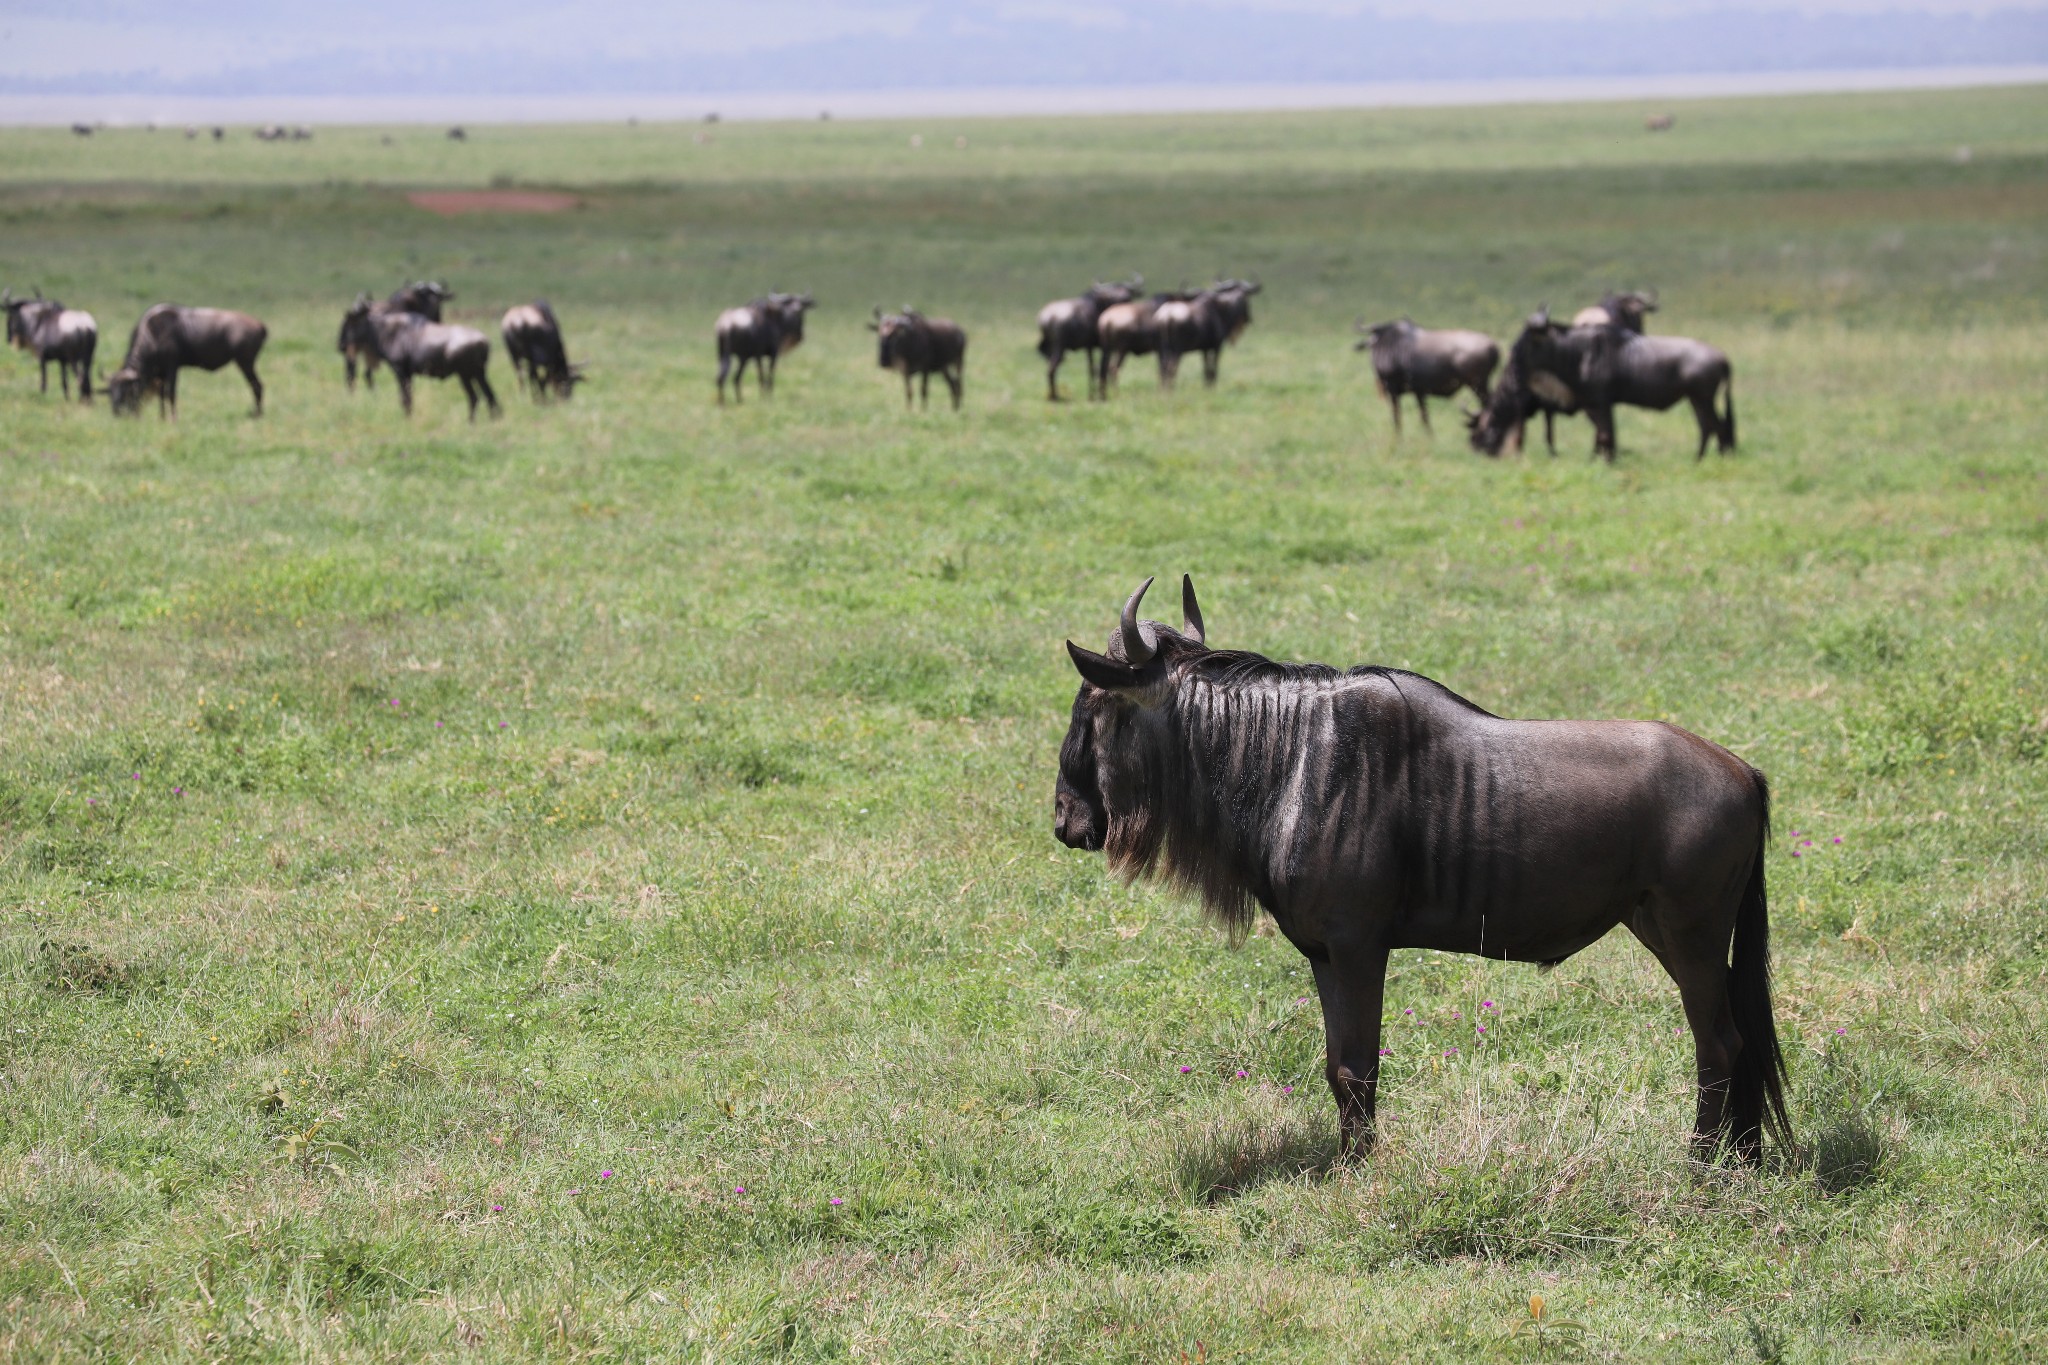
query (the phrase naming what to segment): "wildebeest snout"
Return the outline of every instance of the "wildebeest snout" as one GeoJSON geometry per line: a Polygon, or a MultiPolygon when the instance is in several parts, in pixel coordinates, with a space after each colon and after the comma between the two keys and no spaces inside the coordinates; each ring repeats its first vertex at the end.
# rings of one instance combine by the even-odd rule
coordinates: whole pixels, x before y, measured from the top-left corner
{"type": "Polygon", "coordinates": [[[1066,846],[1090,852],[1097,851],[1102,847],[1103,834],[1097,813],[1081,795],[1062,781],[1056,786],[1055,803],[1055,836],[1066,846]]]}

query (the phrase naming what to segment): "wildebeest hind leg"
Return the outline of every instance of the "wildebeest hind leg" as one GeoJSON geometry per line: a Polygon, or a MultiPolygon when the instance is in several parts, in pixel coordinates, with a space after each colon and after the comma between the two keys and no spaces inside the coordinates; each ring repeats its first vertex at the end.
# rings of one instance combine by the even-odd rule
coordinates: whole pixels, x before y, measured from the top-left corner
{"type": "Polygon", "coordinates": [[[964,387],[964,367],[943,372],[943,376],[951,392],[953,410],[957,412],[961,409],[964,387]]]}
{"type": "Polygon", "coordinates": [[[1337,1105],[1339,1120],[1339,1153],[1342,1158],[1369,1154],[1375,1140],[1375,1117],[1382,1007],[1388,954],[1383,949],[1362,952],[1334,953],[1325,961],[1312,962],[1326,1028],[1326,1077],[1337,1105]]]}
{"type": "Polygon", "coordinates": [[[496,418],[501,415],[502,409],[488,380],[487,372],[480,370],[475,379],[475,383],[480,389],[487,403],[491,417],[496,418]]]}
{"type": "Polygon", "coordinates": [[[1664,936],[1637,924],[1639,917],[1655,913],[1647,906],[1629,920],[1629,927],[1657,958],[1679,989],[1682,1006],[1694,1041],[1698,1091],[1695,1128],[1691,1140],[1696,1160],[1711,1161],[1727,1135],[1730,1095],[1735,1063],[1744,1042],[1734,1024],[1729,999],[1725,936],[1703,935],[1672,936],[1678,941],[1663,942],[1664,936]],[[1700,938],[1712,941],[1717,947],[1686,940],[1700,938]]]}
{"type": "Polygon", "coordinates": [[[1433,428],[1429,417],[1425,395],[1418,391],[1415,395],[1419,414],[1425,431],[1433,437],[1433,428]]]}
{"type": "Polygon", "coordinates": [[[257,374],[253,361],[237,360],[237,365],[251,389],[254,401],[254,415],[261,416],[263,412],[263,386],[257,374]]]}
{"type": "Polygon", "coordinates": [[[1696,462],[1703,460],[1709,441],[1718,434],[1720,427],[1719,414],[1715,411],[1713,395],[1702,397],[1696,395],[1690,399],[1699,429],[1699,437],[1696,455],[1696,462]]]}

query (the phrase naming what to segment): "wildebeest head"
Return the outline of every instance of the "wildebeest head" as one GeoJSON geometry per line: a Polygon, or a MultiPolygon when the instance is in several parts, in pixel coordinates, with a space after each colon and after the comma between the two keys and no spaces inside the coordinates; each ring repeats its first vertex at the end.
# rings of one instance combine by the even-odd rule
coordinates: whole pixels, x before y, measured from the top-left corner
{"type": "Polygon", "coordinates": [[[124,366],[104,381],[104,387],[109,399],[111,411],[118,416],[138,415],[148,387],[133,366],[124,366]]]}
{"type": "Polygon", "coordinates": [[[411,281],[400,287],[386,301],[394,309],[417,313],[435,321],[442,321],[443,305],[455,297],[451,288],[441,281],[411,281]]]}
{"type": "Polygon", "coordinates": [[[1139,297],[1143,289],[1143,275],[1135,273],[1130,280],[1119,282],[1094,281],[1085,293],[1086,297],[1103,306],[1110,306],[1130,302],[1139,297]]]}
{"type": "Polygon", "coordinates": [[[904,336],[921,322],[922,318],[913,305],[906,305],[900,313],[884,315],[878,304],[867,327],[878,334],[878,366],[885,369],[897,368],[899,363],[898,348],[904,336]]]}
{"type": "Polygon", "coordinates": [[[781,326],[780,352],[787,353],[804,339],[805,312],[816,305],[814,297],[808,294],[771,292],[764,302],[779,315],[781,326]]]}
{"type": "Polygon", "coordinates": [[[1145,821],[1143,745],[1134,742],[1139,728],[1151,723],[1148,702],[1156,709],[1171,662],[1182,654],[1207,650],[1202,620],[1190,577],[1183,576],[1183,625],[1180,631],[1137,617],[1140,602],[1153,580],[1149,578],[1129,598],[1105,652],[1098,654],[1069,642],[1066,647],[1083,680],[1074,701],[1070,726],[1062,745],[1055,791],[1055,835],[1067,846],[1090,852],[1108,848],[1112,859],[1120,862],[1140,849],[1145,821]]]}
{"type": "Polygon", "coordinates": [[[38,287],[29,298],[14,298],[11,287],[0,291],[0,306],[4,306],[6,318],[6,340],[19,349],[28,349],[31,344],[31,331],[42,314],[62,311],[62,305],[56,301],[44,299],[38,287]]]}
{"type": "Polygon", "coordinates": [[[1658,306],[1656,290],[1647,291],[1631,290],[1609,293],[1604,296],[1601,304],[1613,322],[1639,334],[1644,330],[1644,320],[1647,314],[1657,311],[1658,306]]]}
{"type": "Polygon", "coordinates": [[[1412,334],[1416,327],[1407,317],[1368,326],[1361,316],[1355,321],[1354,328],[1361,335],[1354,348],[1358,351],[1368,351],[1406,335],[1412,334]]]}

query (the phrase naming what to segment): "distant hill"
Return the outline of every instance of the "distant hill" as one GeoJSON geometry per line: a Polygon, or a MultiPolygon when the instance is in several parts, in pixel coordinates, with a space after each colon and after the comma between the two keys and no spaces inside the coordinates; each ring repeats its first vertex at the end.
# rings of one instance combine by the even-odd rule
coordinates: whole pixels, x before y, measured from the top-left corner
{"type": "Polygon", "coordinates": [[[894,90],[970,87],[1402,81],[2019,64],[2048,61],[2048,9],[2009,8],[1970,15],[1908,10],[1856,15],[1736,8],[1704,13],[1484,22],[1384,16],[1265,13],[1141,0],[1090,13],[1085,6],[1014,6],[987,0],[967,0],[911,18],[902,29],[817,40],[804,37],[736,53],[703,54],[680,37],[650,31],[631,57],[601,55],[596,38],[585,51],[539,51],[488,37],[443,47],[390,33],[200,75],[168,76],[153,70],[84,71],[61,75],[0,74],[0,94],[114,93],[179,95],[580,94],[894,90]]]}

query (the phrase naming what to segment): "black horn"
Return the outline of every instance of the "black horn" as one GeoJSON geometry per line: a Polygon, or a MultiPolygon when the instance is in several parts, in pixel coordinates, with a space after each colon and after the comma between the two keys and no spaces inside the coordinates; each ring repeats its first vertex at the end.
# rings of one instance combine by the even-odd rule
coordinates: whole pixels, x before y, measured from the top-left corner
{"type": "Polygon", "coordinates": [[[1183,635],[1199,644],[1206,644],[1202,617],[1190,575],[1183,574],[1182,601],[1184,621],[1183,635]]]}
{"type": "Polygon", "coordinates": [[[1149,576],[1131,596],[1123,609],[1121,619],[1121,637],[1126,663],[1134,668],[1148,664],[1156,654],[1156,633],[1148,629],[1137,619],[1137,611],[1144,595],[1155,579],[1149,576]]]}

